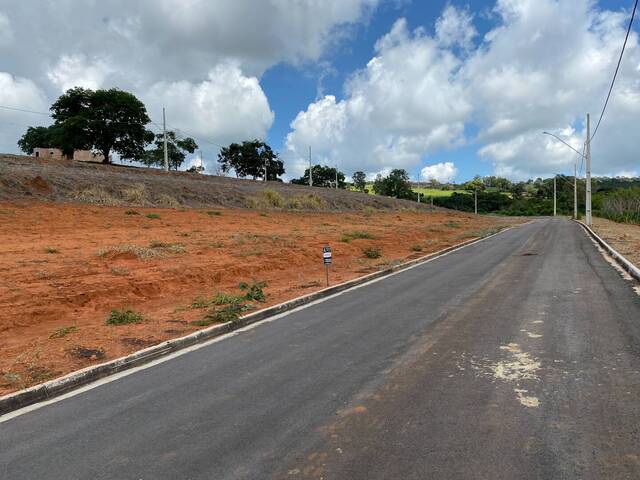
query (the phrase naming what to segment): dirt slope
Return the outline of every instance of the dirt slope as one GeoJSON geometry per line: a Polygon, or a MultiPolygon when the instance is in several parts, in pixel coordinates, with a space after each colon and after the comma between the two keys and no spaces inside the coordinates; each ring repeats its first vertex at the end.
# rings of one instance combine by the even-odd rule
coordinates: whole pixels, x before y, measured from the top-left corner
{"type": "Polygon", "coordinates": [[[263,182],[211,176],[182,172],[165,172],[155,169],[61,161],[43,160],[24,156],[0,155],[0,201],[28,199],[113,205],[177,206],[196,207],[251,207],[268,208],[273,205],[266,204],[260,194],[266,189],[277,191],[284,201],[284,208],[302,210],[345,210],[415,208],[428,208],[418,203],[340,190],[292,185],[279,182],[263,182]]]}

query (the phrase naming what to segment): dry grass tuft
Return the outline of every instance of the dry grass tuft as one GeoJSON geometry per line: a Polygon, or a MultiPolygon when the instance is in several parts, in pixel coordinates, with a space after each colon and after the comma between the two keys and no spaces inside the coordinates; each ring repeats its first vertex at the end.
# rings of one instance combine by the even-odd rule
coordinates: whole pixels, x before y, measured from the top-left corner
{"type": "Polygon", "coordinates": [[[73,199],[80,202],[98,205],[110,205],[112,206],[119,205],[121,202],[106,191],[99,187],[91,187],[79,190],[72,193],[73,199]]]}
{"type": "Polygon", "coordinates": [[[149,204],[149,194],[145,185],[141,184],[136,184],[128,188],[122,190],[122,195],[126,202],[130,204],[139,205],[143,206],[149,204]]]}

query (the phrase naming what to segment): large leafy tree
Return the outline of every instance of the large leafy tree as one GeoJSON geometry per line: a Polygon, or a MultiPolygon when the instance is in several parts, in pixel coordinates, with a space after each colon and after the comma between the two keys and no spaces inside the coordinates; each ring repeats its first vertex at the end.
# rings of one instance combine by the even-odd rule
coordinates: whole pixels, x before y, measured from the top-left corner
{"type": "Polygon", "coordinates": [[[153,133],[145,128],[150,121],[143,103],[130,93],[115,89],[93,91],[93,90],[76,87],[65,92],[50,108],[55,123],[45,131],[38,127],[31,127],[17,144],[27,153],[37,146],[61,148],[66,155],[72,155],[74,150],[91,149],[100,152],[104,157],[104,162],[108,164],[110,153],[118,153],[123,160],[139,160],[143,158],[145,146],[154,140],[153,133]],[[43,145],[34,145],[35,140],[48,143],[43,145]]]}
{"type": "MultiPolygon", "coordinates": [[[[338,188],[345,188],[345,176],[343,173],[332,167],[317,165],[313,165],[312,170],[312,186],[315,186],[329,188],[336,188],[336,177],[337,175],[338,188]]],[[[301,178],[291,180],[291,183],[303,185],[309,185],[309,169],[307,168],[301,178]]]]}
{"type": "Polygon", "coordinates": [[[218,155],[218,161],[223,172],[227,173],[233,170],[237,176],[242,178],[250,176],[254,179],[264,179],[266,169],[267,180],[279,180],[279,177],[285,173],[284,165],[277,155],[268,144],[259,140],[252,141],[244,141],[240,144],[234,143],[222,148],[218,155]]]}
{"type": "Polygon", "coordinates": [[[407,171],[403,169],[394,169],[385,177],[379,174],[376,178],[373,185],[373,189],[375,194],[404,199],[415,199],[416,196],[412,189],[409,179],[409,175],[407,171]]]}
{"type": "MultiPolygon", "coordinates": [[[[167,131],[167,153],[169,168],[176,170],[183,164],[187,153],[193,154],[199,147],[193,138],[188,137],[183,139],[177,139],[174,131],[167,131]]],[[[142,158],[142,163],[147,165],[164,166],[164,138],[163,134],[156,134],[154,142],[154,148],[147,150],[142,158]]]]}
{"type": "Polygon", "coordinates": [[[366,174],[361,171],[357,171],[353,173],[352,177],[355,188],[360,191],[364,191],[366,188],[366,174]]]}

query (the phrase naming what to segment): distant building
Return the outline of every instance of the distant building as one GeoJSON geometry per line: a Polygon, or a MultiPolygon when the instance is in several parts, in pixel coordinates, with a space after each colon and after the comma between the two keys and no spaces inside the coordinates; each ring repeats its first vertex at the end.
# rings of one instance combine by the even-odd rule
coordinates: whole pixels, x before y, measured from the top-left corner
{"type": "Polygon", "coordinates": [[[72,159],[63,154],[62,150],[55,148],[34,148],[34,157],[53,160],[65,160],[69,159],[82,162],[102,163],[105,157],[101,154],[97,154],[89,150],[75,150],[72,159]]]}

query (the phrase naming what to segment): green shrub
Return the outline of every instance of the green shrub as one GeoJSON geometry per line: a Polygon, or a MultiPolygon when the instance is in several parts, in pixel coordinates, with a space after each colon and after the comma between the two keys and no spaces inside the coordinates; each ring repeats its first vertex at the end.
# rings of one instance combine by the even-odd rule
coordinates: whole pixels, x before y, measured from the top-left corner
{"type": "Polygon", "coordinates": [[[354,231],[352,232],[348,232],[344,234],[352,239],[374,239],[375,237],[371,234],[369,232],[363,231],[354,231]]]}
{"type": "Polygon", "coordinates": [[[48,246],[49,247],[45,247],[45,252],[49,254],[55,254],[59,253],[59,250],[57,248],[48,246]]]}
{"type": "Polygon", "coordinates": [[[368,247],[364,249],[363,250],[363,254],[366,258],[373,259],[380,258],[381,256],[381,249],[378,247],[372,246],[374,247],[368,247]]]}
{"type": "Polygon", "coordinates": [[[160,217],[160,215],[155,213],[151,213],[146,215],[146,217],[150,219],[159,219],[160,217]]]}
{"type": "Polygon", "coordinates": [[[131,310],[122,311],[115,309],[110,312],[110,314],[106,321],[106,325],[116,325],[114,326],[129,324],[136,324],[141,323],[144,319],[141,315],[131,310]]]}
{"type": "Polygon", "coordinates": [[[125,211],[125,215],[140,215],[138,214],[140,213],[135,210],[130,209],[130,210],[125,211]]]}
{"type": "Polygon", "coordinates": [[[244,299],[262,302],[266,300],[263,290],[268,284],[265,282],[257,282],[254,278],[251,284],[242,281],[239,285],[240,291],[246,291],[244,299]]]}
{"type": "Polygon", "coordinates": [[[219,216],[223,214],[219,211],[207,211],[207,214],[211,216],[219,216]]]}
{"type": "Polygon", "coordinates": [[[421,245],[417,244],[411,246],[411,251],[417,252],[421,252],[423,249],[423,247],[421,245]]]}

